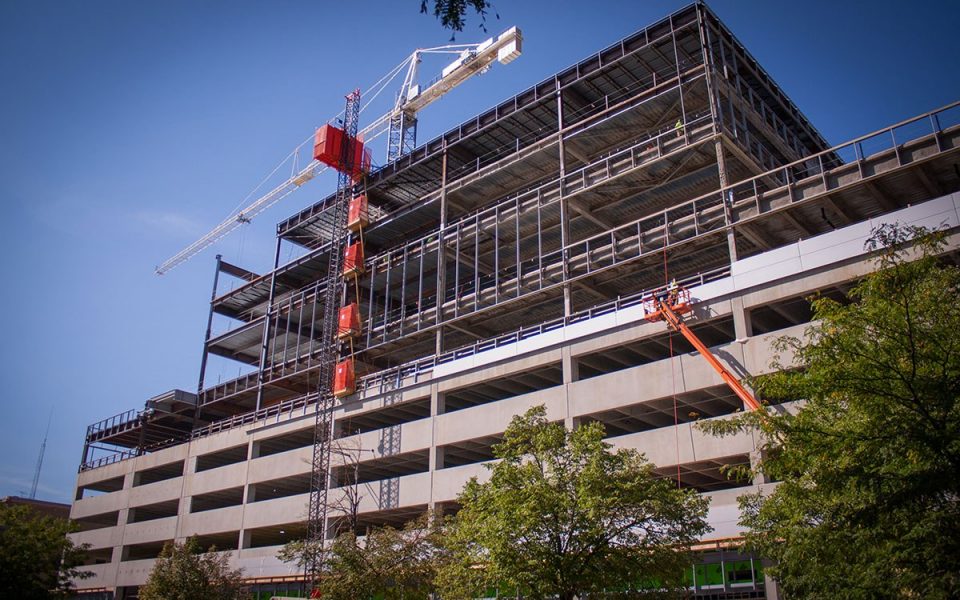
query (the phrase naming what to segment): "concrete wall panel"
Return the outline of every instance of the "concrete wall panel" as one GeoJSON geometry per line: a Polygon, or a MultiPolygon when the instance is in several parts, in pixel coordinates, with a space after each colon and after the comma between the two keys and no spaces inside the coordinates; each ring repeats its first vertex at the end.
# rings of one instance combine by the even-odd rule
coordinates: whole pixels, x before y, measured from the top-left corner
{"type": "Polygon", "coordinates": [[[145,485],[134,487],[129,490],[129,506],[133,507],[156,503],[180,498],[183,485],[183,476],[171,479],[165,480],[145,485]]]}
{"type": "Polygon", "coordinates": [[[235,531],[240,530],[243,524],[244,506],[238,505],[217,509],[181,515],[178,538],[185,538],[190,536],[235,531]]]}
{"type": "Polygon", "coordinates": [[[513,417],[536,405],[543,404],[547,406],[547,417],[551,420],[561,420],[564,416],[564,386],[542,390],[441,415],[436,418],[435,444],[439,446],[481,437],[502,433],[513,417]]]}
{"type": "Polygon", "coordinates": [[[256,483],[284,477],[309,473],[312,468],[312,458],[313,446],[309,446],[257,458],[249,462],[249,470],[247,476],[247,483],[256,483]]]}
{"type": "Polygon", "coordinates": [[[175,516],[128,524],[124,527],[123,538],[123,544],[127,545],[169,540],[175,538],[178,518],[175,516]]]}

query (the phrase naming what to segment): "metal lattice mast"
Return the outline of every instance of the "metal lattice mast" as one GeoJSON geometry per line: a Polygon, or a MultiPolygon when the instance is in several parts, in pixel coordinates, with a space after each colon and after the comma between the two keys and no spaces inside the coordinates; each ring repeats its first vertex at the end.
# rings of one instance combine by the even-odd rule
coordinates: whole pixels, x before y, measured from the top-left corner
{"type": "Polygon", "coordinates": [[[402,110],[396,110],[390,119],[389,128],[387,162],[392,162],[401,156],[410,152],[416,147],[416,139],[417,121],[416,117],[402,110]]]}
{"type": "Polygon", "coordinates": [[[353,194],[355,168],[359,169],[363,165],[354,165],[354,161],[360,103],[360,91],[356,90],[346,98],[343,128],[344,132],[340,150],[340,166],[336,196],[333,206],[332,230],[326,286],[323,296],[323,318],[321,332],[322,351],[319,359],[318,390],[312,462],[311,489],[307,538],[311,548],[306,561],[305,574],[312,590],[316,585],[323,570],[325,558],[327,532],[328,493],[330,478],[330,445],[332,440],[334,396],[332,390],[332,377],[339,354],[339,345],[336,338],[339,311],[343,289],[343,255],[350,234],[346,227],[348,207],[353,194]]]}

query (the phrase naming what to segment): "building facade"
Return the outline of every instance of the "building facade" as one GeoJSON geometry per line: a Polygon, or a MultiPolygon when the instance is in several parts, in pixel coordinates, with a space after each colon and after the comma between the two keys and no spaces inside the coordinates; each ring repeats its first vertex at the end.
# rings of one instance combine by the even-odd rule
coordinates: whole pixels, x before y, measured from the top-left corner
{"type": "MultiPolygon", "coordinates": [[[[959,108],[953,105],[832,148],[709,8],[698,2],[614,44],[373,171],[364,182],[370,221],[363,231],[364,271],[343,292],[359,305],[360,335],[338,351],[357,365],[356,391],[335,401],[328,513],[336,530],[355,510],[357,531],[384,524],[399,526],[429,508],[454,512],[457,494],[469,477],[481,476],[511,417],[542,403],[550,419],[568,424],[601,421],[612,445],[642,450],[662,474],[711,497],[710,532],[689,575],[692,593],[709,598],[772,598],[757,558],[737,553],[739,495],[772,483],[727,478],[721,468],[755,461],[758,442],[747,434],[717,440],[692,426],[696,420],[729,418],[743,404],[683,338],[645,317],[643,300],[674,279],[691,291],[696,306],[687,323],[737,376],[769,372],[776,337],[802,334],[811,317],[806,297],[816,293],[842,299],[853,282],[873,268],[862,242],[881,221],[960,227],[959,108]]],[[[193,536],[230,554],[257,593],[285,595],[299,589],[302,573],[275,558],[280,545],[305,534],[312,467],[320,361],[325,345],[319,333],[332,237],[333,195],[278,224],[275,270],[259,275],[218,259],[210,314],[230,327],[207,333],[199,390],[169,392],[136,409],[89,426],[71,516],[83,526],[75,541],[91,544],[91,578],[78,583],[88,596],[134,597],[165,542],[193,536]],[[203,374],[209,354],[247,364],[249,374],[207,386],[203,374]],[[227,277],[239,283],[227,292],[219,290],[227,277]],[[297,257],[280,263],[291,248],[297,257]]]]}

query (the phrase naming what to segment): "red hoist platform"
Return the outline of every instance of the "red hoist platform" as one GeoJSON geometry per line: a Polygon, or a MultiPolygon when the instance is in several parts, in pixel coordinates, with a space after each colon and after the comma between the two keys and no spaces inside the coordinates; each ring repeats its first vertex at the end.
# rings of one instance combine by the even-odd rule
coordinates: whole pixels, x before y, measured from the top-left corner
{"type": "Polygon", "coordinates": [[[352,395],[356,389],[354,358],[348,358],[336,364],[334,375],[333,390],[334,397],[341,398],[352,395]]]}
{"type": "Polygon", "coordinates": [[[360,323],[359,308],[357,302],[353,302],[342,307],[339,312],[337,338],[342,341],[349,340],[360,335],[360,323]]]}
{"type": "MultiPolygon", "coordinates": [[[[340,171],[345,171],[345,166],[341,155],[343,140],[345,134],[343,130],[332,125],[327,124],[316,131],[314,143],[314,159],[340,171]]],[[[348,142],[349,146],[348,155],[351,159],[351,167],[349,175],[355,182],[371,169],[371,151],[364,147],[362,140],[351,138],[348,142]]]]}
{"type": "Polygon", "coordinates": [[[347,278],[355,277],[364,272],[364,254],[362,242],[358,241],[345,248],[343,264],[343,276],[347,278]]]}
{"type": "Polygon", "coordinates": [[[755,410],[761,407],[759,403],[754,397],[729,371],[710,351],[707,347],[685,323],[682,316],[692,311],[692,305],[689,290],[680,287],[673,283],[667,288],[655,293],[644,300],[645,319],[652,322],[665,320],[689,342],[707,361],[729,387],[743,402],[750,410],[755,410]]]}
{"type": "Polygon", "coordinates": [[[350,203],[348,209],[348,216],[346,226],[352,232],[357,233],[368,225],[369,220],[368,211],[368,203],[366,195],[360,195],[353,198],[350,203]]]}

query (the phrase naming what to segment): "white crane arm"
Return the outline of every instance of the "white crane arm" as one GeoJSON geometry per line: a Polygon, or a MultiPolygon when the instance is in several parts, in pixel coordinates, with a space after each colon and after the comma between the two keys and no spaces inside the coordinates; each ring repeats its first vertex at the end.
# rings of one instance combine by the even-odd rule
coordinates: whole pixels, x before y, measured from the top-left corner
{"type": "MultiPolygon", "coordinates": [[[[388,130],[392,117],[400,111],[412,116],[473,75],[485,71],[495,59],[506,65],[521,53],[522,38],[520,29],[514,27],[495,37],[478,44],[457,44],[416,50],[373,86],[379,88],[374,97],[407,65],[408,68],[400,96],[394,109],[382,116],[358,133],[358,138],[368,143],[388,130]],[[416,76],[419,56],[424,53],[454,53],[460,56],[443,70],[440,78],[421,91],[413,82],[416,76]]],[[[155,268],[157,275],[164,274],[218,241],[228,234],[282,199],[329,167],[315,160],[246,207],[233,214],[208,233],[185,248],[155,268]]]]}
{"type": "Polygon", "coordinates": [[[522,36],[518,27],[512,27],[495,38],[491,38],[463,51],[458,59],[443,69],[440,79],[417,94],[410,94],[401,109],[412,116],[475,74],[486,70],[495,59],[506,65],[519,56],[522,50],[522,36]]]}
{"type": "Polygon", "coordinates": [[[254,217],[274,204],[329,167],[313,160],[310,164],[288,179],[221,223],[211,231],[154,269],[157,274],[162,275],[218,241],[238,227],[249,222],[254,217]]]}

